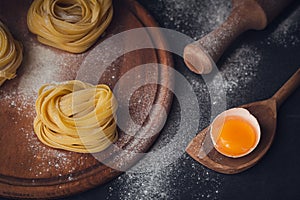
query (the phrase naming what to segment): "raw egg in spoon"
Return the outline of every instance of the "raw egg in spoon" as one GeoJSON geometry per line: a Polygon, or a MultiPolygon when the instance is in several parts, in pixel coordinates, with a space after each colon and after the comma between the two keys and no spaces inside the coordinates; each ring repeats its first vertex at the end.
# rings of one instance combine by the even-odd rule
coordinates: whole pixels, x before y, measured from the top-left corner
{"type": "Polygon", "coordinates": [[[226,156],[235,158],[244,156],[248,154],[253,151],[258,144],[260,139],[260,129],[259,124],[256,118],[247,110],[243,108],[234,108],[223,112],[217,116],[214,120],[211,125],[210,134],[214,147],[218,152],[226,156]]]}

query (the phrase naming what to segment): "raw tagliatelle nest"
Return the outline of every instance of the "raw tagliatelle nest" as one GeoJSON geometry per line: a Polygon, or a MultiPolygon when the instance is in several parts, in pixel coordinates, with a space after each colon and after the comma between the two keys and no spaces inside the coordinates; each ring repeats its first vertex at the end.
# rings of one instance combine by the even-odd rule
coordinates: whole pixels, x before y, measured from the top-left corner
{"type": "Polygon", "coordinates": [[[57,85],[45,84],[39,91],[38,98],[36,102],[36,109],[37,115],[34,121],[34,130],[40,141],[48,146],[59,149],[82,153],[94,153],[102,151],[116,141],[118,136],[116,129],[116,118],[115,114],[117,107],[117,102],[112,92],[108,86],[102,84],[94,86],[80,81],[75,80],[57,85]]]}
{"type": "Polygon", "coordinates": [[[34,0],[30,7],[27,17],[27,22],[29,30],[33,33],[36,34],[39,41],[44,44],[57,48],[73,53],[82,53],[92,46],[98,38],[106,29],[112,20],[113,12],[112,0],[34,0]]]}
{"type": "Polygon", "coordinates": [[[22,51],[22,47],[21,43],[15,40],[11,34],[6,26],[0,21],[0,86],[7,80],[9,80],[15,78],[16,74],[16,72],[22,61],[23,57],[22,51]]]}

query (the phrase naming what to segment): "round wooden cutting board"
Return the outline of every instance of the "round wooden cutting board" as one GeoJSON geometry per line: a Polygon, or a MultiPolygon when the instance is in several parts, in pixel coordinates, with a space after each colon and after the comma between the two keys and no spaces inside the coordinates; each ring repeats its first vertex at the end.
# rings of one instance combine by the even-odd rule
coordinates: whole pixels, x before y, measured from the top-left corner
{"type": "MultiPolygon", "coordinates": [[[[122,170],[126,170],[140,159],[142,154],[135,154],[146,152],[151,146],[159,134],[159,130],[153,133],[153,127],[162,127],[165,121],[161,111],[153,108],[158,104],[168,112],[172,101],[172,93],[167,88],[173,88],[173,77],[170,68],[173,64],[171,55],[165,51],[153,49],[145,49],[132,51],[121,56],[110,65],[99,78],[99,82],[108,84],[112,89],[117,85],[119,108],[125,107],[128,100],[130,117],[122,116],[122,112],[118,113],[118,120],[122,121],[123,127],[119,129],[119,138],[116,143],[101,153],[93,154],[83,154],[54,149],[44,145],[38,140],[33,130],[33,122],[35,115],[35,101],[37,97],[37,91],[42,84],[51,82],[55,83],[75,79],[82,63],[94,63],[94,67],[102,67],[97,64],[99,60],[95,50],[104,40],[121,32],[135,28],[151,26],[157,26],[154,20],[137,2],[130,0],[114,0],[114,18],[105,35],[89,50],[82,54],[72,54],[40,44],[34,35],[29,32],[26,23],[27,11],[32,1],[6,0],[0,0],[0,20],[6,24],[16,39],[22,42],[24,47],[24,59],[15,79],[6,82],[0,89],[0,196],[15,198],[53,198],[71,195],[90,189],[106,182],[121,174],[122,170]],[[135,82],[142,80],[146,83],[154,79],[160,84],[147,84],[134,91],[129,100],[122,96],[122,91],[128,91],[135,82]],[[147,67],[138,67],[135,71],[136,77],[122,79],[123,75],[136,67],[148,63],[160,63],[170,67],[159,67],[154,64],[150,73],[147,67]],[[137,124],[141,126],[132,126],[137,124]]],[[[162,37],[153,37],[152,33],[146,31],[148,43],[153,43],[165,44],[162,37]]],[[[126,46],[130,41],[124,41],[120,46],[126,46]]],[[[109,52],[110,47],[105,47],[109,52]]]]}

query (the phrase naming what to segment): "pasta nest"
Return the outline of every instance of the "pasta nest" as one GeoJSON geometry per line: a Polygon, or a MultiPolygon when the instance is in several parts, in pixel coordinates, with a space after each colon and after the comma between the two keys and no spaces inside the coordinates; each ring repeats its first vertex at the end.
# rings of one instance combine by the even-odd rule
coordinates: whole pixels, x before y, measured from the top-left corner
{"type": "Polygon", "coordinates": [[[15,40],[5,25],[0,21],[0,86],[7,80],[8,80],[12,79],[16,77],[16,72],[18,68],[21,64],[23,58],[23,54],[22,51],[23,51],[21,43],[15,40]]]}
{"type": "Polygon", "coordinates": [[[59,149],[82,153],[94,153],[102,151],[116,141],[118,136],[116,129],[116,118],[115,114],[117,107],[117,102],[112,92],[108,86],[103,84],[95,86],[75,80],[57,85],[47,84],[40,88],[36,104],[36,111],[37,115],[34,121],[34,130],[40,141],[48,146],[59,149]]]}
{"type": "Polygon", "coordinates": [[[106,29],[112,20],[113,12],[112,0],[34,0],[30,7],[27,17],[27,22],[29,30],[33,33],[36,34],[38,39],[41,43],[73,53],[82,53],[92,46],[98,38],[106,29]]]}

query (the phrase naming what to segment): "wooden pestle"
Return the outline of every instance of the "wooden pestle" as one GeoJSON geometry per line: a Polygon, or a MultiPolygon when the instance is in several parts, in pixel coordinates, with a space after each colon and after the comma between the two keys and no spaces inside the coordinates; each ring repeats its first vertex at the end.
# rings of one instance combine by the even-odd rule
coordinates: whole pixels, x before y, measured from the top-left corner
{"type": "Polygon", "coordinates": [[[225,22],[220,26],[202,38],[186,46],[184,50],[184,59],[186,64],[190,70],[198,74],[207,74],[211,72],[214,65],[219,59],[228,46],[242,33],[250,29],[261,30],[265,28],[285,7],[294,0],[232,0],[232,10],[229,16],[225,22]]]}

